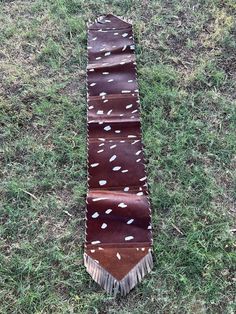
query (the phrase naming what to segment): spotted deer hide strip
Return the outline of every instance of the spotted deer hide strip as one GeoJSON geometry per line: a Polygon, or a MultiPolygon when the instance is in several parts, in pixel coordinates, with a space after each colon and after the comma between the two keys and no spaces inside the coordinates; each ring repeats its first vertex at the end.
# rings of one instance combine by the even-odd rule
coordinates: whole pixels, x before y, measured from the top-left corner
{"type": "Polygon", "coordinates": [[[88,181],[86,223],[86,239],[84,247],[84,263],[88,272],[96,282],[100,285],[109,293],[115,295],[119,293],[124,296],[151,270],[153,265],[152,256],[151,212],[149,200],[140,121],[140,104],[137,80],[132,25],[115,16],[110,14],[101,17],[88,27],[87,98],[88,108],[87,112],[88,134],[88,181]]]}

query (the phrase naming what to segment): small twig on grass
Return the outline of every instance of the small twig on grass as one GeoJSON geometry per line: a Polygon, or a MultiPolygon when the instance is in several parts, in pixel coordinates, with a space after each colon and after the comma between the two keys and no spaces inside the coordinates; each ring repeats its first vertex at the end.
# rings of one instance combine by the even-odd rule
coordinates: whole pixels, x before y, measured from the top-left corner
{"type": "Polygon", "coordinates": [[[177,226],[172,223],[171,225],[182,235],[184,235],[184,234],[177,226]]]}
{"type": "Polygon", "coordinates": [[[36,200],[38,200],[38,198],[36,196],[29,192],[25,190],[21,189],[23,192],[29,195],[36,200]]]}
{"type": "Polygon", "coordinates": [[[71,217],[73,217],[73,215],[68,212],[69,211],[63,210],[64,213],[71,217]]]}

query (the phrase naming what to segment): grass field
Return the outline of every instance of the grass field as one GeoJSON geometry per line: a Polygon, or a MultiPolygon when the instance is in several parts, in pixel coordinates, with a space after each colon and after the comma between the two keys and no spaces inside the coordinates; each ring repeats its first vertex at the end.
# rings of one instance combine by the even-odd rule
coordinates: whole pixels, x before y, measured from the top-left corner
{"type": "Polygon", "coordinates": [[[236,313],[236,307],[236,218],[235,196],[236,142],[235,132],[236,110],[236,28],[235,21],[236,5],[234,0],[217,1],[115,0],[73,0],[0,1],[0,155],[0,314],[86,313],[141,314],[148,313],[236,313]],[[85,270],[82,260],[85,220],[86,168],[86,93],[85,80],[86,58],[86,22],[100,14],[110,13],[131,18],[134,24],[138,73],[142,111],[142,125],[153,214],[155,266],[152,272],[124,299],[110,297],[93,281],[85,270]]]}

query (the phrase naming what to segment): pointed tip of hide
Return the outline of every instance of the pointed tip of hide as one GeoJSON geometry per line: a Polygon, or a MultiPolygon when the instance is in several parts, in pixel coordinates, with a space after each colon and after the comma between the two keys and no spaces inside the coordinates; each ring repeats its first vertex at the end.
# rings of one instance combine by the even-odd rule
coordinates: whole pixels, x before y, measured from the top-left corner
{"type": "Polygon", "coordinates": [[[89,273],[95,282],[96,282],[111,295],[115,296],[119,294],[123,296],[127,295],[142,279],[146,274],[150,272],[153,267],[153,260],[152,256],[151,251],[149,251],[125,276],[120,280],[116,278],[103,267],[99,263],[98,261],[94,259],[86,253],[84,253],[84,264],[88,273],[89,273]]]}

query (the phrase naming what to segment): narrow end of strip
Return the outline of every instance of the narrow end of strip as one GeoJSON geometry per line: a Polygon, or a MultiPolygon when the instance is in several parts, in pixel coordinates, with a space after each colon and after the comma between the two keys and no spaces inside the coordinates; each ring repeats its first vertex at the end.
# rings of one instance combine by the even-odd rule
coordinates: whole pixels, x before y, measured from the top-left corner
{"type": "Polygon", "coordinates": [[[131,26],[131,23],[127,19],[116,16],[112,14],[108,14],[100,16],[95,20],[95,22],[89,25],[89,28],[92,29],[96,30],[97,29],[110,29],[110,28],[114,29],[118,29],[127,28],[127,26],[131,26]]]}
{"type": "MultiPolygon", "coordinates": [[[[88,273],[89,273],[95,282],[96,282],[111,295],[115,296],[118,294],[124,296],[130,292],[142,279],[145,275],[151,271],[153,267],[153,260],[151,250],[150,248],[142,258],[124,275],[124,271],[127,264],[120,262],[120,267],[117,268],[117,264],[113,266],[111,260],[106,263],[110,265],[110,270],[113,269],[111,273],[107,268],[106,268],[97,260],[92,257],[85,252],[84,255],[84,264],[88,273]],[[113,276],[115,272],[116,276],[113,276]],[[123,276],[121,280],[121,276],[123,276]]],[[[121,261],[121,255],[117,254],[118,261],[121,261]]]]}

